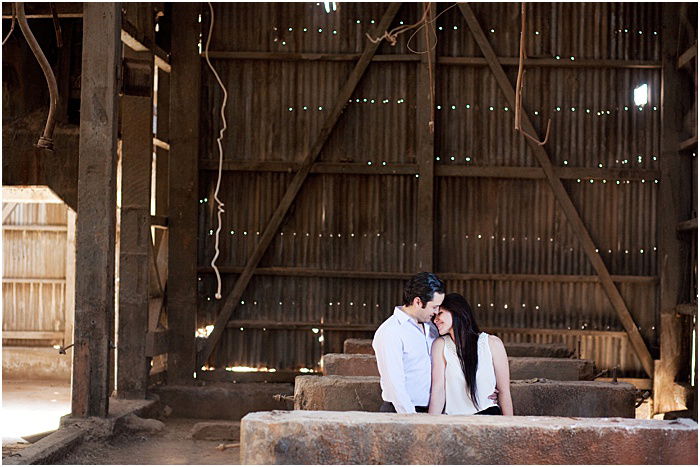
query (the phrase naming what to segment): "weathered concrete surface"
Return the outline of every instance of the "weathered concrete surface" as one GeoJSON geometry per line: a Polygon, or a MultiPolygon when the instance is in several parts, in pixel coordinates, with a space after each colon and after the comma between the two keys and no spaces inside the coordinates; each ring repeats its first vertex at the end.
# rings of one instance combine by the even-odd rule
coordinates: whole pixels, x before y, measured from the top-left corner
{"type": "Polygon", "coordinates": [[[240,422],[222,421],[214,421],[212,422],[201,422],[194,425],[190,433],[190,438],[201,440],[232,440],[236,441],[240,439],[240,422]]]}
{"type": "Polygon", "coordinates": [[[147,426],[152,429],[163,424],[159,421],[142,419],[138,416],[146,416],[154,411],[158,404],[158,400],[130,400],[110,398],[109,404],[110,408],[108,418],[92,417],[85,419],[73,418],[68,415],[61,418],[61,425],[58,430],[22,450],[15,455],[2,460],[3,464],[11,465],[26,464],[50,464],[54,463],[69,453],[84,441],[108,439],[118,431],[128,431],[133,430],[142,431],[147,426]]]}
{"type": "Polygon", "coordinates": [[[311,412],[253,413],[242,420],[241,464],[634,464],[697,463],[697,424],[689,420],[673,425],[648,420],[535,418],[531,417],[480,417],[345,413],[311,412]]]}
{"type": "Polygon", "coordinates": [[[277,394],[293,394],[293,385],[285,383],[211,383],[204,386],[165,385],[155,388],[153,392],[159,396],[162,403],[172,408],[174,417],[238,420],[250,412],[276,410],[284,410],[288,408],[285,400],[277,401],[272,398],[277,394]]]}
{"type": "Polygon", "coordinates": [[[419,414],[411,415],[357,412],[276,411],[250,414],[241,420],[241,464],[453,464],[697,464],[697,424],[688,418],[678,422],[613,418],[595,419],[580,419],[549,417],[453,416],[419,414]]]}
{"type": "MultiPolygon", "coordinates": [[[[589,381],[568,381],[530,380],[530,381],[511,381],[511,392],[515,415],[522,415],[588,417],[618,417],[635,418],[635,387],[627,383],[609,383],[589,381]]],[[[362,411],[377,412],[382,402],[379,378],[370,376],[298,376],[295,381],[295,410],[362,411]]]]}
{"type": "MultiPolygon", "coordinates": [[[[592,380],[596,374],[593,362],[589,360],[558,358],[524,357],[509,357],[509,363],[511,379],[516,380],[538,378],[567,381],[592,380]]],[[[337,354],[329,353],[322,356],[323,375],[356,376],[379,376],[375,355],[365,354],[337,354]]]]}
{"type": "Polygon", "coordinates": [[[544,378],[552,380],[565,381],[578,381],[593,380],[595,376],[595,368],[593,360],[558,358],[531,357],[509,357],[509,367],[512,380],[520,380],[536,378],[544,378]]]}
{"type": "Polygon", "coordinates": [[[509,357],[533,357],[556,358],[570,358],[574,352],[568,348],[567,344],[549,344],[527,343],[505,343],[506,351],[509,357]]]}
{"type": "Polygon", "coordinates": [[[2,353],[2,359],[3,365],[2,372],[3,378],[18,380],[28,379],[57,380],[61,380],[70,381],[71,375],[71,366],[72,362],[71,355],[60,355],[57,350],[50,347],[7,347],[3,346],[2,353]]]}
{"type": "Polygon", "coordinates": [[[372,339],[346,339],[344,342],[344,353],[349,354],[374,354],[374,351],[372,347],[372,339]]]}
{"type": "MultiPolygon", "coordinates": [[[[526,343],[505,343],[506,351],[509,356],[514,357],[534,357],[557,358],[570,358],[574,353],[568,348],[566,344],[548,344],[526,343]]],[[[371,339],[346,339],[344,342],[344,353],[349,354],[374,354],[371,339]]]]}

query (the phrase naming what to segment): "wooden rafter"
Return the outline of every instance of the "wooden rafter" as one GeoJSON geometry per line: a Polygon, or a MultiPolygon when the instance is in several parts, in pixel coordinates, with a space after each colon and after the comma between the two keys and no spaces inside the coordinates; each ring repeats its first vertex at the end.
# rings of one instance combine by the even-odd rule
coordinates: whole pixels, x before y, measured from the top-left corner
{"type": "MultiPolygon", "coordinates": [[[[225,299],[215,322],[214,328],[208,338],[198,359],[196,368],[200,368],[212,353],[215,346],[223,333],[230,318],[253,275],[255,269],[277,232],[284,218],[310,172],[311,168],[336,124],[348,101],[367,68],[380,43],[375,43],[368,41],[363,53],[338,95],[332,110],[327,118],[314,143],[304,158],[304,162],[288,187],[283,197],[272,216],[252,254],[248,259],[244,270],[231,291],[225,299]]],[[[397,13],[400,6],[398,2],[389,5],[374,33],[375,37],[388,29],[397,13]]]]}
{"type": "MultiPolygon", "coordinates": [[[[589,259],[600,278],[600,282],[628,335],[631,344],[636,354],[640,360],[647,374],[652,377],[654,373],[654,363],[651,355],[619,291],[615,285],[605,264],[600,256],[596,251],[595,245],[584,223],[555,171],[547,152],[544,148],[529,140],[527,141],[541,166],[558,202],[562,208],[576,235],[579,239],[589,259]]],[[[474,38],[488,62],[489,66],[506,98],[511,106],[515,106],[515,90],[502,67],[498,62],[495,54],[470,6],[460,2],[459,7],[468,24],[474,38]]],[[[537,134],[526,112],[523,112],[522,125],[525,132],[533,135],[537,134]]]]}

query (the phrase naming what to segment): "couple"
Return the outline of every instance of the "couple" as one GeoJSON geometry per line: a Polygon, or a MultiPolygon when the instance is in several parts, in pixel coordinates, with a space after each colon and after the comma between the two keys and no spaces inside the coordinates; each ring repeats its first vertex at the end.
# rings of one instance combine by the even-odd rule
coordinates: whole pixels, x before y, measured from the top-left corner
{"type": "Polygon", "coordinates": [[[395,307],[393,315],[377,329],[372,343],[380,375],[383,403],[379,411],[405,413],[426,412],[430,414],[458,414],[513,415],[508,361],[504,345],[498,337],[480,333],[469,304],[463,296],[453,293],[445,295],[445,284],[432,273],[421,272],[410,279],[405,285],[403,297],[404,305],[395,307]]]}

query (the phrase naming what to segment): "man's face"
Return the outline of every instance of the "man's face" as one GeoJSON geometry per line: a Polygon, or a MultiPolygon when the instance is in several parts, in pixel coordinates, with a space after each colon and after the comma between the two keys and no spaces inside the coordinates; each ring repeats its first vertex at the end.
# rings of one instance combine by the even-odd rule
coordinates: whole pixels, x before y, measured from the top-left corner
{"type": "Polygon", "coordinates": [[[418,308],[416,314],[418,321],[422,323],[431,321],[433,317],[438,311],[440,306],[444,300],[445,294],[439,293],[434,293],[432,300],[424,304],[417,296],[414,300],[414,304],[418,304],[418,308]]]}

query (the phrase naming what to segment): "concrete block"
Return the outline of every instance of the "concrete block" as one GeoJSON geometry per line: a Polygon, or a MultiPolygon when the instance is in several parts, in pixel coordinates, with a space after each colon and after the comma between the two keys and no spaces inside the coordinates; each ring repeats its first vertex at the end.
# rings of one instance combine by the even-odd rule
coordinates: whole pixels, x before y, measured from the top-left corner
{"type": "Polygon", "coordinates": [[[286,383],[211,383],[204,386],[189,386],[167,385],[154,388],[153,392],[160,397],[161,403],[172,408],[172,417],[238,420],[250,412],[276,410],[283,410],[287,408],[285,400],[275,400],[273,395],[282,394],[293,394],[293,385],[286,383]]]}
{"type": "Polygon", "coordinates": [[[349,354],[370,354],[374,355],[374,351],[372,347],[372,339],[346,339],[344,342],[344,353],[349,354]]]}
{"type": "Polygon", "coordinates": [[[201,440],[231,440],[238,441],[240,438],[240,422],[220,421],[215,421],[213,422],[201,422],[195,424],[190,433],[190,438],[201,440]]]}
{"type": "Polygon", "coordinates": [[[691,420],[670,421],[611,418],[597,419],[581,419],[545,417],[455,416],[417,414],[409,415],[357,412],[276,411],[246,415],[241,422],[241,464],[402,464],[458,465],[466,464],[697,464],[697,424],[691,420]]]}
{"type": "Polygon", "coordinates": [[[60,355],[59,352],[51,347],[21,347],[3,346],[2,353],[2,358],[3,366],[2,370],[3,378],[16,380],[27,379],[42,379],[70,381],[71,376],[72,354],[60,355]]]}
{"type": "MultiPolygon", "coordinates": [[[[524,357],[509,357],[509,363],[511,379],[516,380],[538,378],[575,381],[580,380],[592,380],[595,375],[595,369],[592,360],[587,360],[556,358],[524,357]]],[[[323,354],[322,361],[323,375],[356,376],[379,376],[375,355],[365,354],[331,354],[323,354]]]]}
{"type": "MultiPolygon", "coordinates": [[[[633,385],[626,383],[610,383],[590,381],[568,381],[530,380],[530,381],[511,381],[511,392],[515,415],[522,415],[588,417],[621,417],[634,418],[636,390],[633,385]]],[[[295,381],[294,406],[295,410],[352,411],[362,411],[377,412],[382,403],[379,377],[363,376],[298,376],[295,381]]]]}
{"type": "Polygon", "coordinates": [[[532,357],[509,357],[509,367],[512,380],[521,380],[537,378],[543,378],[552,380],[567,381],[578,381],[593,380],[595,376],[595,366],[592,360],[560,358],[532,357]]]}
{"type": "Polygon", "coordinates": [[[330,353],[323,355],[321,364],[323,375],[356,376],[379,376],[379,373],[375,356],[368,354],[338,354],[330,353]]]}
{"type": "Polygon", "coordinates": [[[572,356],[574,352],[568,348],[567,344],[549,344],[527,343],[505,343],[506,351],[509,356],[514,357],[533,357],[556,358],[568,358],[572,356]]]}
{"type": "MultiPolygon", "coordinates": [[[[505,343],[506,350],[508,355],[514,357],[537,357],[560,358],[570,358],[573,354],[566,344],[549,344],[527,343],[505,343]]],[[[374,354],[371,339],[346,339],[344,342],[344,353],[349,354],[374,354]]]]}

